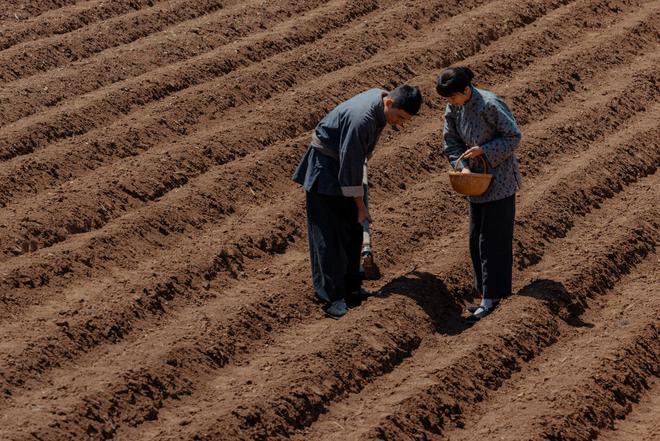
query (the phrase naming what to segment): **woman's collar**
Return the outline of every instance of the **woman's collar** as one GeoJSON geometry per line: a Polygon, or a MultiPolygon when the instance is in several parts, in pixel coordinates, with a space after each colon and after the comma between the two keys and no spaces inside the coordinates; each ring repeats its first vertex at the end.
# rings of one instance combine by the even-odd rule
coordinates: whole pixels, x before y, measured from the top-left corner
{"type": "Polygon", "coordinates": [[[473,108],[481,102],[482,100],[481,94],[479,93],[477,88],[473,86],[470,86],[471,95],[470,98],[464,105],[467,109],[473,108]]]}

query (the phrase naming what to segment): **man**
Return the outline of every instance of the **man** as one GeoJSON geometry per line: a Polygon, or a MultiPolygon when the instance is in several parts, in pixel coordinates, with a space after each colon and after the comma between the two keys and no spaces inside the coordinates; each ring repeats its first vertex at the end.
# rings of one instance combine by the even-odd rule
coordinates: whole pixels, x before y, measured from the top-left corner
{"type": "Polygon", "coordinates": [[[386,123],[396,125],[405,122],[418,112],[422,101],[421,92],[415,86],[402,85],[390,92],[379,89],[370,89],[340,104],[320,121],[313,132],[310,146],[293,175],[293,180],[303,186],[306,192],[306,205],[311,266],[316,299],[324,304],[323,310],[331,317],[338,318],[346,314],[348,307],[347,303],[359,304],[364,296],[361,289],[360,258],[363,236],[362,223],[373,222],[364,200],[363,177],[363,165],[372,152],[386,123]]]}

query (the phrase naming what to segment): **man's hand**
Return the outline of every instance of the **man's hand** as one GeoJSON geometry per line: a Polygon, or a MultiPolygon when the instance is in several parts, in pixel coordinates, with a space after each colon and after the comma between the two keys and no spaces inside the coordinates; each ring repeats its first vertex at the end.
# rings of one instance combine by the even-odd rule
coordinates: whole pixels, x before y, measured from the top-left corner
{"type": "Polygon", "coordinates": [[[363,197],[356,197],[354,198],[358,211],[358,216],[357,222],[361,224],[366,220],[370,223],[373,222],[370,215],[369,211],[364,202],[363,197]]]}
{"type": "Polygon", "coordinates": [[[484,154],[483,149],[479,146],[474,146],[469,149],[463,154],[463,158],[470,159],[470,158],[474,158],[480,156],[484,154]]]}
{"type": "Polygon", "coordinates": [[[358,208],[358,222],[359,224],[363,224],[366,219],[369,223],[373,222],[371,218],[370,214],[365,205],[363,208],[358,208]]]}

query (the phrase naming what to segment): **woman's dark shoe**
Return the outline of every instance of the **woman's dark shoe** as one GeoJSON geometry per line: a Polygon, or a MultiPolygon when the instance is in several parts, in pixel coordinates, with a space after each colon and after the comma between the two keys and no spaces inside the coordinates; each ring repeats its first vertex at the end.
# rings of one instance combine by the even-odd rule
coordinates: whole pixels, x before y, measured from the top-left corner
{"type": "MultiPolygon", "coordinates": [[[[470,305],[465,309],[472,314],[478,309],[482,306],[479,305],[470,305]]],[[[493,306],[490,308],[491,310],[496,308],[499,305],[500,301],[500,300],[493,302],[493,306]]]]}
{"type": "Polygon", "coordinates": [[[473,324],[490,314],[494,311],[499,303],[493,305],[491,308],[479,307],[474,311],[473,311],[471,315],[466,318],[465,322],[473,324]]]}
{"type": "Polygon", "coordinates": [[[338,319],[343,316],[348,312],[348,308],[346,303],[344,299],[340,299],[330,303],[325,307],[323,309],[324,313],[328,316],[334,319],[338,319]]]}

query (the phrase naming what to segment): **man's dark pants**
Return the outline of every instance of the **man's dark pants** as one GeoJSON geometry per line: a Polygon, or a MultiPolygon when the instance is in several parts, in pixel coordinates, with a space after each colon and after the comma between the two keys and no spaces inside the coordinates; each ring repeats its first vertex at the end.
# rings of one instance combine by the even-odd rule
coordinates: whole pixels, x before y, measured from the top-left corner
{"type": "Polygon", "coordinates": [[[515,211],[515,195],[500,200],[483,203],[470,203],[470,221],[469,232],[470,250],[475,280],[475,288],[487,299],[499,299],[511,295],[512,285],[512,271],[513,259],[512,248],[515,211]]]}
{"type": "Polygon", "coordinates": [[[308,229],[308,235],[313,281],[317,297],[323,301],[329,302],[347,298],[349,294],[359,290],[361,286],[360,263],[360,257],[363,234],[362,225],[357,222],[357,208],[353,198],[341,196],[330,196],[317,193],[314,188],[306,194],[306,202],[308,229]]]}

